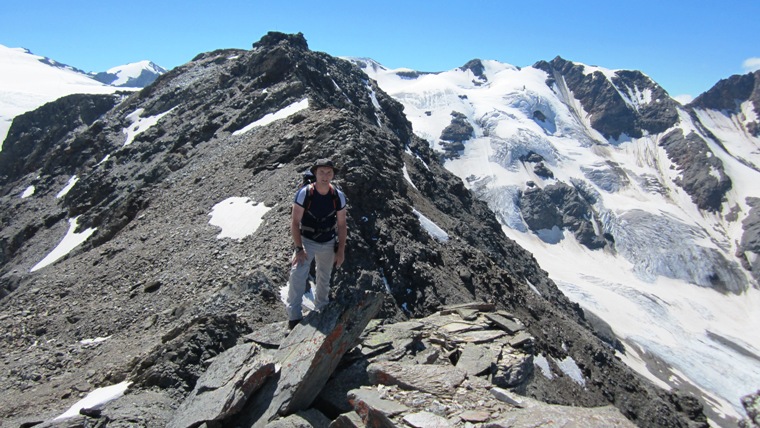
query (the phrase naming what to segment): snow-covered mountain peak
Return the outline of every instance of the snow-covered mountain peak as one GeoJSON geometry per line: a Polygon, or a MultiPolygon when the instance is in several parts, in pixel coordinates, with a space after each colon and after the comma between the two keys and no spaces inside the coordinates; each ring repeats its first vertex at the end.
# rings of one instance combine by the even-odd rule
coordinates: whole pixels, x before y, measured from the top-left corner
{"type": "Polygon", "coordinates": [[[126,87],[144,87],[151,83],[162,74],[166,73],[167,70],[148,60],[141,61],[115,67],[112,68],[103,73],[94,74],[92,77],[99,81],[113,86],[126,87]]]}
{"type": "Polygon", "coordinates": [[[114,92],[119,89],[94,80],[78,69],[60,63],[45,57],[32,54],[29,50],[21,48],[10,48],[0,44],[0,149],[10,127],[13,118],[25,112],[33,110],[46,103],[72,93],[105,94],[114,92]]]}
{"type": "Polygon", "coordinates": [[[88,74],[81,70],[46,57],[39,56],[24,48],[11,48],[0,44],[0,151],[14,117],[37,108],[44,104],[70,94],[109,94],[121,90],[133,90],[144,87],[151,83],[166,70],[150,61],[142,61],[112,68],[104,73],[88,74]]]}

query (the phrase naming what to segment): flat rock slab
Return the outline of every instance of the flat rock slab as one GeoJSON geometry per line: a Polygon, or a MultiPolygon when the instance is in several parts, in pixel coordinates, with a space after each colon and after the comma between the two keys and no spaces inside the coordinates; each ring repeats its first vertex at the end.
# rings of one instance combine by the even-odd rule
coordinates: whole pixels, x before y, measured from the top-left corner
{"type": "Polygon", "coordinates": [[[511,334],[514,334],[526,328],[523,325],[510,319],[500,315],[491,313],[487,313],[483,315],[495,324],[500,328],[511,334]]]}
{"type": "Polygon", "coordinates": [[[510,346],[515,347],[523,347],[524,345],[532,343],[534,339],[530,334],[524,331],[521,331],[512,338],[508,342],[510,346]]]}
{"type": "Polygon", "coordinates": [[[469,411],[462,412],[459,416],[459,418],[466,422],[479,423],[487,422],[491,417],[490,413],[486,411],[468,410],[469,411]]]}
{"type": "Polygon", "coordinates": [[[447,419],[430,412],[425,411],[407,415],[403,417],[404,422],[415,428],[443,428],[452,426],[447,419]]]}
{"type": "Polygon", "coordinates": [[[481,330],[479,331],[473,331],[458,333],[451,336],[452,339],[459,342],[468,343],[485,343],[492,342],[497,339],[506,335],[505,331],[497,330],[481,330]]]}
{"type": "Polygon", "coordinates": [[[455,311],[463,320],[470,321],[477,319],[480,313],[480,311],[476,309],[458,309],[455,311]]]}
{"type": "Polygon", "coordinates": [[[307,427],[322,428],[326,428],[329,426],[331,421],[323,414],[317,410],[313,409],[302,411],[274,421],[267,424],[267,428],[303,428],[307,427]]]}
{"type": "Polygon", "coordinates": [[[333,420],[329,426],[329,428],[364,428],[365,425],[360,416],[356,412],[352,410],[352,411],[340,415],[334,420],[333,420]]]}
{"type": "Polygon", "coordinates": [[[289,330],[287,328],[287,322],[279,322],[277,323],[269,324],[262,327],[262,328],[243,337],[246,342],[255,342],[265,347],[278,348],[287,336],[289,330]]]}
{"type": "Polygon", "coordinates": [[[445,314],[461,309],[470,309],[477,310],[481,312],[491,312],[495,310],[495,304],[491,303],[481,302],[470,302],[468,303],[444,306],[441,312],[445,314]]]}
{"type": "Polygon", "coordinates": [[[397,428],[397,427],[390,418],[361,399],[357,399],[355,402],[355,411],[360,417],[363,422],[363,427],[380,428],[397,428]]]}
{"type": "Polygon", "coordinates": [[[463,348],[456,367],[464,371],[469,375],[479,375],[489,371],[496,359],[494,353],[489,347],[468,343],[463,348]]]}
{"type": "Polygon", "coordinates": [[[524,397],[522,397],[507,390],[498,387],[494,387],[490,389],[490,393],[498,400],[519,408],[527,407],[530,405],[528,400],[524,397]]]}
{"type": "Polygon", "coordinates": [[[377,390],[371,389],[356,389],[349,392],[348,396],[350,401],[360,400],[364,402],[368,405],[388,416],[392,416],[409,411],[408,407],[400,403],[393,401],[381,398],[377,390]]]}
{"type": "Polygon", "coordinates": [[[424,328],[424,324],[418,321],[403,321],[396,323],[390,324],[386,324],[381,327],[384,329],[403,330],[410,331],[418,331],[424,328]]]}
{"type": "Polygon", "coordinates": [[[208,421],[218,421],[235,414],[241,410],[250,396],[262,386],[269,376],[273,375],[276,364],[263,357],[258,345],[251,342],[234,347],[219,355],[198,380],[194,389],[177,410],[172,420],[167,424],[167,428],[183,428],[197,426],[208,421]]]}
{"type": "Polygon", "coordinates": [[[505,414],[497,421],[488,422],[488,426],[495,428],[502,427],[506,428],[563,427],[604,428],[633,428],[637,426],[624,417],[620,411],[613,406],[590,408],[550,405],[541,404],[524,409],[515,410],[505,414]]]}
{"type": "Polygon", "coordinates": [[[414,390],[436,394],[452,395],[456,389],[466,378],[466,373],[462,370],[450,366],[409,364],[387,361],[371,363],[366,369],[372,384],[398,385],[401,389],[414,390]]]}
{"type": "Polygon", "coordinates": [[[471,331],[479,330],[483,330],[485,326],[466,322],[453,322],[455,323],[450,323],[443,326],[441,328],[444,332],[449,333],[457,333],[471,331]]]}

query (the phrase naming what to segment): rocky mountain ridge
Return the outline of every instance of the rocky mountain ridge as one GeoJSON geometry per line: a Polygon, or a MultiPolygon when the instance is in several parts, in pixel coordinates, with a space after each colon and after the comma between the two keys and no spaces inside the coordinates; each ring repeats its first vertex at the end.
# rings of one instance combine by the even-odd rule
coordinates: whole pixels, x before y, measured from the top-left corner
{"type": "MultiPolygon", "coordinates": [[[[550,378],[534,372],[516,386],[518,393],[546,403],[585,407],[613,404],[639,426],[705,426],[704,414],[687,394],[663,391],[636,374],[614,356],[614,340],[603,333],[603,325],[592,326],[582,310],[563,295],[530,254],[504,236],[495,215],[447,170],[427,142],[414,134],[401,106],[351,63],[309,49],[303,36],[269,33],[249,50],[223,50],[206,53],[158,78],[151,86],[124,99],[68,98],[45,107],[55,112],[72,103],[81,111],[106,110],[96,120],[62,115],[61,134],[38,132],[52,125],[50,114],[26,114],[13,124],[0,155],[1,165],[23,165],[0,179],[2,214],[0,281],[7,294],[0,302],[1,318],[9,327],[2,337],[3,361],[1,413],[7,422],[51,419],[86,390],[134,379],[140,373],[153,373],[137,385],[132,393],[155,397],[132,412],[150,413],[157,402],[166,404],[156,419],[165,421],[193,389],[209,361],[240,342],[245,334],[284,318],[278,290],[285,284],[290,245],[288,235],[290,201],[303,171],[317,158],[331,155],[344,167],[339,182],[349,200],[349,258],[333,279],[333,298],[339,306],[361,291],[373,291],[386,296],[377,316],[389,322],[427,317],[445,305],[479,301],[515,315],[534,339],[531,354],[552,361],[574,361],[585,383],[583,389],[565,376],[550,378]],[[256,233],[241,239],[217,238],[218,230],[207,219],[214,206],[238,196],[268,208],[256,233]],[[90,238],[62,259],[33,273],[29,271],[74,222],[73,233],[91,230],[90,238]],[[428,234],[416,211],[449,233],[446,242],[428,234]],[[306,101],[307,107],[260,127],[261,119],[306,101]],[[192,335],[201,319],[215,319],[217,333],[192,335]],[[176,344],[179,348],[161,348],[177,337],[196,338],[176,344]],[[30,140],[46,142],[35,150],[26,148],[30,140]],[[88,348],[81,341],[98,338],[99,346],[88,348]],[[163,361],[177,369],[165,372],[163,361]],[[73,181],[67,194],[60,190],[73,181]]],[[[134,413],[107,426],[116,426],[135,417],[134,413]]]]}

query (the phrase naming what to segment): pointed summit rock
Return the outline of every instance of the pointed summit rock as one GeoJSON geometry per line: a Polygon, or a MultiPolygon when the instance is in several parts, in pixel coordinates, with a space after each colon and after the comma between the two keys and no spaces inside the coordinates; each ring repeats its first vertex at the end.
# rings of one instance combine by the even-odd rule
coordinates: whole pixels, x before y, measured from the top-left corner
{"type": "Polygon", "coordinates": [[[372,318],[378,313],[382,300],[381,296],[375,293],[368,293],[357,296],[346,304],[332,302],[320,312],[311,312],[302,323],[296,326],[280,346],[274,358],[280,364],[279,377],[272,379],[267,387],[251,399],[250,404],[242,413],[236,423],[242,426],[263,426],[280,415],[286,416],[308,408],[325,385],[345,353],[355,345],[359,336],[372,318]]]}

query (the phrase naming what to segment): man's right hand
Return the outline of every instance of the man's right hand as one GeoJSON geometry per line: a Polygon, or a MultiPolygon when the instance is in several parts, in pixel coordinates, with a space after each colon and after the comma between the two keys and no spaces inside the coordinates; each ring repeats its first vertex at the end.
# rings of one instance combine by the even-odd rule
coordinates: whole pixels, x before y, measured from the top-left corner
{"type": "Polygon", "coordinates": [[[307,254],[305,249],[299,251],[296,251],[294,254],[292,260],[292,266],[294,267],[306,261],[307,257],[307,254]]]}

